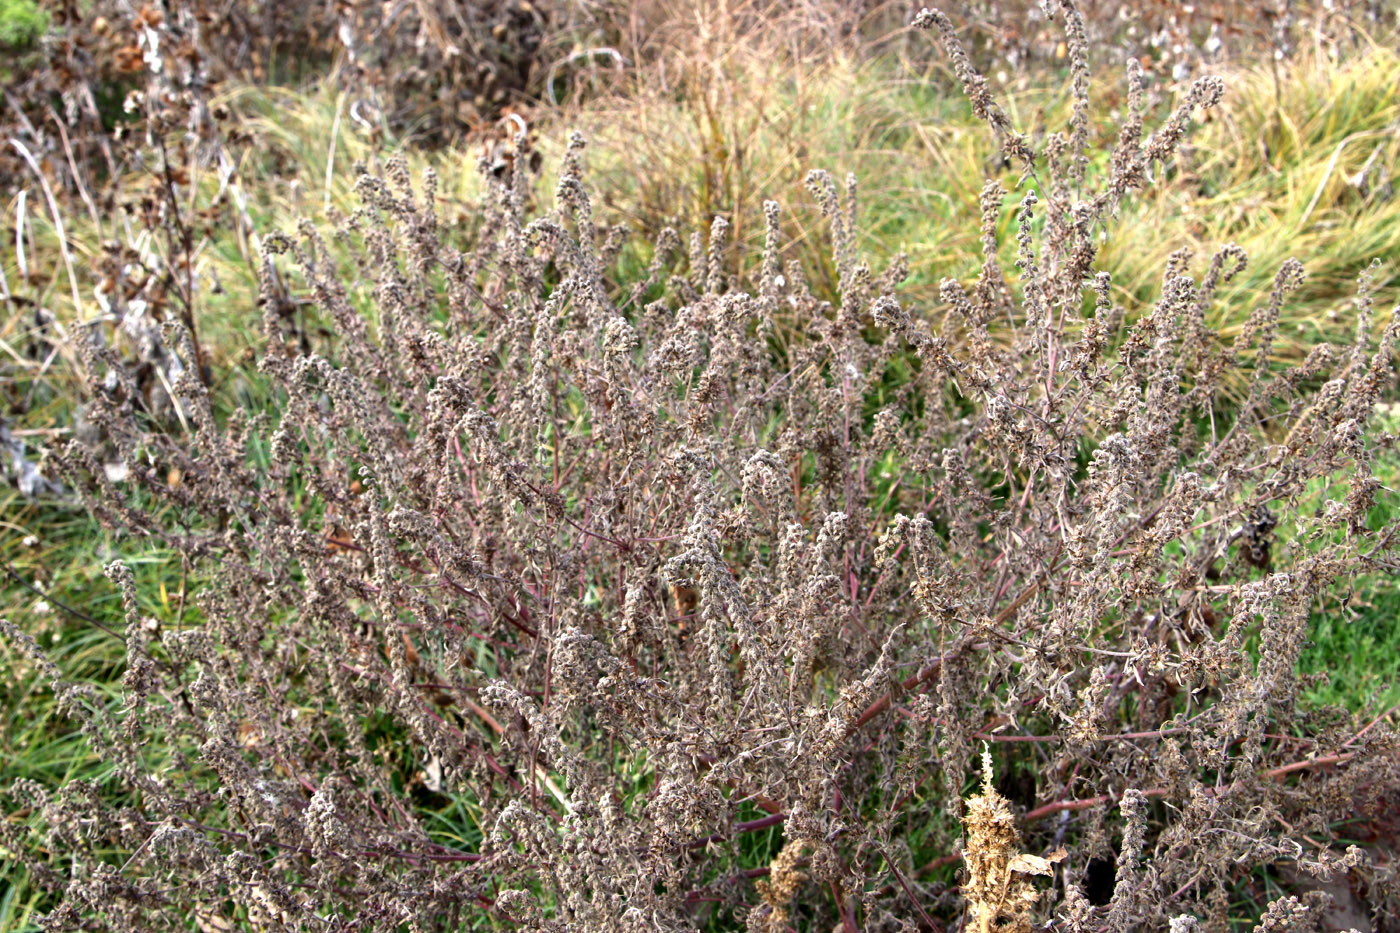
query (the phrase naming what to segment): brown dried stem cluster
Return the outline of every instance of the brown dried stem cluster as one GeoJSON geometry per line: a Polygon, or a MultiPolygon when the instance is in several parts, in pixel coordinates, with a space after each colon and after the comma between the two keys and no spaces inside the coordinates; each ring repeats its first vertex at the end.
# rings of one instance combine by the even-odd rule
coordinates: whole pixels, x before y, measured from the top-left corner
{"type": "MultiPolygon", "coordinates": [[[[1356,871],[1382,896],[1395,879],[1338,844],[1333,822],[1379,808],[1397,786],[1400,737],[1388,724],[1300,706],[1297,664],[1311,616],[1354,576],[1394,568],[1396,520],[1377,522],[1374,457],[1393,454],[1395,438],[1369,427],[1392,381],[1397,322],[1373,340],[1369,278],[1362,281],[1355,346],[1318,349],[1296,370],[1270,365],[1279,309],[1305,269],[1287,262],[1232,345],[1209,329],[1214,291],[1247,261],[1229,246],[1203,264],[1175,255],[1152,307],[1124,307],[1094,259],[1118,205],[1169,167],[1195,110],[1220,103],[1220,82],[1199,80],[1163,126],[1147,136],[1136,72],[1120,138],[1100,174],[1080,105],[1066,131],[1036,143],[1010,124],[941,15],[927,12],[973,102],[1022,174],[1014,208],[1014,269],[1002,263],[1003,186],[989,181],[982,195],[984,263],[976,282],[944,281],[941,308],[909,309],[897,297],[903,264],[877,274],[860,259],[857,184],[813,171],[808,184],[830,224],[840,303],[814,299],[797,267],[783,264],[774,203],[760,279],[747,290],[719,264],[727,225],[639,246],[594,216],[579,137],[569,145],[552,208],[532,214],[524,171],[491,173],[480,238],[462,250],[438,226],[432,176],[415,186],[401,161],[360,176],[361,210],[339,219],[330,242],[313,225],[264,238],[265,372],[279,393],[272,410],[216,419],[183,326],[161,334],[187,434],[159,430],[111,349],[83,343],[91,422],[127,471],[118,483],[77,443],[58,460],[65,480],[111,528],[164,541],[207,583],[180,617],[143,618],[129,570],[108,568],[127,608],[125,705],[110,710],[51,666],[34,640],[6,624],[115,771],[113,785],[19,783],[9,793],[30,819],[0,823],[1,842],[62,898],[46,928],[173,929],[229,906],[263,930],[465,929],[481,911],[526,930],[681,930],[730,918],[753,929],[910,930],[965,923],[981,931],[1202,926],[1225,931],[1230,893],[1251,868],[1289,863],[1314,876],[1356,871]],[[335,339],[305,351],[277,311],[290,287],[316,303],[335,339]],[[978,742],[995,747],[1004,781],[961,806],[978,742]],[[780,826],[784,842],[735,874],[739,840],[780,826]],[[957,859],[960,816],[966,823],[962,889],[928,880],[925,868],[957,859]],[[1102,903],[1083,887],[1090,862],[1116,858],[1116,880],[1102,903]],[[449,845],[439,814],[456,800],[480,816],[449,845]],[[1243,367],[1248,395],[1223,398],[1222,375],[1243,367]],[[1058,874],[1038,895],[1030,874],[1058,874]]],[[[1066,0],[1076,99],[1089,94],[1082,25],[1066,0]]],[[[1281,906],[1264,928],[1298,928],[1312,913],[1281,906]]]]}

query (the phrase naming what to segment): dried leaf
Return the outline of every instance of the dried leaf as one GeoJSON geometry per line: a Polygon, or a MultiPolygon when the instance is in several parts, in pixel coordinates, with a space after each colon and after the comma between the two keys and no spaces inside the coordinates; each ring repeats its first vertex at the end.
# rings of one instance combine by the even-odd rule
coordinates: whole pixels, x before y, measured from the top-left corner
{"type": "Polygon", "coordinates": [[[1067,853],[1063,848],[1059,848],[1048,857],[1042,857],[1025,853],[1016,854],[1010,861],[1008,867],[1010,871],[1026,874],[1053,875],[1052,865],[1064,859],[1067,853]]]}

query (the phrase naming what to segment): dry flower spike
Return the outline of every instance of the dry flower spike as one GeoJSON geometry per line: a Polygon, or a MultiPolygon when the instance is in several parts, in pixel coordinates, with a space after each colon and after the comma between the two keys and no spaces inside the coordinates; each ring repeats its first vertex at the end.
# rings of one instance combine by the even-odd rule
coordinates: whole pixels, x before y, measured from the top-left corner
{"type": "Polygon", "coordinates": [[[982,759],[983,784],[981,793],[967,800],[963,820],[966,833],[963,854],[968,877],[964,887],[970,924],[980,933],[1029,933],[1032,923],[1032,911],[1040,896],[1029,875],[1053,876],[1053,865],[1065,859],[1067,853],[1061,848],[1044,857],[1021,852],[1019,834],[1010,804],[993,786],[993,765],[989,748],[984,744],[982,759]]]}

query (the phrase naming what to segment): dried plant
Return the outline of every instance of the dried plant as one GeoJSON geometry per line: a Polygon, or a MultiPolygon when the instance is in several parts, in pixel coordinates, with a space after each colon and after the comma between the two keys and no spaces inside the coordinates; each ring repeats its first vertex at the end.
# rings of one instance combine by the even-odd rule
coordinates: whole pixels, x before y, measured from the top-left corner
{"type": "MultiPolygon", "coordinates": [[[[341,2],[218,4],[201,0],[179,3],[98,0],[90,4],[52,3],[44,31],[6,89],[13,95],[0,129],[19,140],[62,186],[96,200],[103,196],[101,176],[115,177],[133,161],[132,141],[152,125],[130,117],[152,108],[166,110],[160,129],[185,128],[191,142],[207,146],[211,135],[210,109],[223,87],[243,81],[265,84],[316,75],[346,90],[351,119],[366,126],[400,129],[412,123],[422,139],[448,140],[539,98],[547,63],[559,54],[557,48],[592,22],[588,5],[541,0],[486,0],[468,5],[426,1],[388,6],[360,0],[341,2]]],[[[28,178],[30,170],[8,146],[0,155],[0,184],[28,178]]]]}
{"type": "Polygon", "coordinates": [[[964,820],[968,840],[963,856],[967,866],[966,894],[969,923],[981,933],[1027,933],[1031,928],[1031,911],[1040,895],[1027,875],[1053,875],[1052,865],[1065,857],[1064,849],[1059,849],[1046,858],[1019,852],[1019,835],[1009,803],[992,785],[993,766],[990,752],[984,744],[982,793],[968,800],[964,820]]]}
{"type": "MultiPolygon", "coordinates": [[[[1298,664],[1311,613],[1337,605],[1339,585],[1395,568],[1396,524],[1371,466],[1397,439],[1373,427],[1373,410],[1394,387],[1395,317],[1376,339],[1370,278],[1362,276],[1354,346],[1321,348],[1293,370],[1270,361],[1279,311],[1306,265],[1286,263],[1232,344],[1206,325],[1216,289],[1247,261],[1228,245],[1202,267],[1175,255],[1152,307],[1124,307],[1094,259],[1119,204],[1168,169],[1196,111],[1220,104],[1221,83],[1202,78],[1150,136],[1134,103],[1113,151],[1095,159],[1079,105],[1065,131],[1035,141],[997,103],[944,15],[922,12],[1019,177],[1014,213],[1015,268],[1002,267],[999,232],[1008,192],[994,180],[982,192],[984,263],[976,282],[945,281],[938,309],[901,304],[902,262],[877,274],[858,255],[859,186],[813,171],[808,185],[830,226],[839,303],[822,302],[778,255],[780,207],[770,203],[761,276],[746,290],[720,263],[728,225],[634,244],[594,213],[581,136],[570,140],[551,209],[530,214],[526,172],[481,170],[490,191],[478,239],[462,248],[438,221],[433,175],[414,182],[401,159],[358,178],[363,206],[326,237],[312,223],[263,237],[264,372],[277,394],[267,408],[216,418],[187,328],[168,321],[158,339],[179,366],[170,393],[189,431],[165,430],[109,347],[80,342],[93,430],[125,467],[116,477],[75,441],[51,465],[109,528],[164,543],[203,584],[191,604],[149,616],[123,563],[107,569],[124,602],[127,667],[120,708],[64,677],[25,631],[3,627],[114,771],[110,783],[16,783],[0,840],[55,897],[46,929],[177,929],[210,915],[272,930],[464,929],[488,917],[527,930],[685,930],[709,922],[763,929],[941,929],[963,917],[979,930],[1227,927],[1230,896],[1252,868],[1290,864],[1311,877],[1356,873],[1379,906],[1396,903],[1394,871],[1341,844],[1335,821],[1381,812],[1400,784],[1400,735],[1390,725],[1300,703],[1298,664]],[[291,340],[278,304],[288,287],[315,304],[336,339],[312,349],[291,340]],[[758,869],[732,870],[739,839],[782,827],[758,869]],[[962,806],[977,743],[996,748],[1002,788],[984,751],[982,792],[962,806]],[[1117,860],[1111,896],[1095,900],[1082,887],[1091,863],[1117,860]],[[1245,372],[1245,397],[1224,397],[1223,375],[1245,372]],[[961,858],[960,890],[930,877],[961,858]]],[[[1075,6],[1061,0],[1079,103],[1089,95],[1088,43],[1075,6]]],[[[1302,892],[1264,915],[1269,930],[1314,917],[1302,892]]]]}

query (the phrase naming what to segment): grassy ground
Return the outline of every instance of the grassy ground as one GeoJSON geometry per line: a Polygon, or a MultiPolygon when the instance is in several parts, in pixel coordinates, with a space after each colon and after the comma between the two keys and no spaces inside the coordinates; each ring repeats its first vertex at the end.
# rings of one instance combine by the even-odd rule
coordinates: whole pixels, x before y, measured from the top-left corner
{"type": "MultiPolygon", "coordinates": [[[[976,197],[986,175],[997,172],[986,133],[940,75],[912,78],[894,61],[833,61],[800,75],[757,60],[734,60],[704,80],[660,94],[633,87],[620,97],[596,99],[539,127],[547,193],[565,122],[582,127],[593,139],[588,160],[603,191],[602,218],[647,233],[670,221],[692,229],[718,212],[732,219],[739,245],[730,260],[738,273],[756,260],[762,200],[773,197],[789,208],[790,255],[820,275],[824,247],[800,181],[810,167],[855,173],[862,181],[863,243],[877,268],[896,251],[908,252],[914,272],[909,293],[926,312],[942,277],[969,278],[976,266],[976,197]]],[[[1349,300],[1356,275],[1373,257],[1389,261],[1376,282],[1383,297],[1394,289],[1394,261],[1400,253],[1400,207],[1384,174],[1400,153],[1400,57],[1379,47],[1344,64],[1303,57],[1277,86],[1271,68],[1235,71],[1222,115],[1200,130],[1193,152],[1162,188],[1127,210],[1102,260],[1125,302],[1152,297],[1169,253],[1188,246],[1201,258],[1230,241],[1251,253],[1251,268],[1230,286],[1218,325],[1229,335],[1253,309],[1238,296],[1263,294],[1284,257],[1301,257],[1311,278],[1285,308],[1278,357],[1294,360],[1319,341],[1350,338],[1349,300]]],[[[247,151],[231,196],[247,206],[244,221],[214,230],[200,248],[200,338],[212,351],[216,395],[225,409],[260,388],[244,354],[259,342],[254,262],[257,232],[292,227],[297,217],[353,208],[353,164],[376,158],[376,143],[334,94],[248,88],[228,101],[258,144],[247,151]]],[[[133,563],[148,611],[170,617],[194,585],[160,549],[114,540],[81,511],[29,501],[11,489],[0,493],[0,595],[7,615],[38,638],[69,677],[96,684],[107,703],[119,704],[122,645],[99,626],[120,627],[120,601],[99,568],[118,549],[133,563]]],[[[1332,675],[1309,692],[1313,701],[1378,712],[1400,702],[1400,596],[1391,584],[1362,579],[1346,616],[1317,616],[1303,669],[1332,675]]],[[[101,242],[123,234],[114,218],[80,213],[65,218],[72,269],[58,249],[57,228],[32,190],[22,211],[15,197],[2,205],[8,234],[29,244],[24,264],[8,250],[2,267],[11,291],[55,312],[60,330],[93,312],[75,309],[71,292],[89,296],[101,242]]],[[[108,768],[54,712],[48,686],[19,666],[12,646],[1,641],[0,720],[0,787],[23,775],[51,785],[78,778],[102,780],[108,768]]],[[[0,325],[4,399],[24,440],[36,447],[66,439],[76,386],[63,354],[35,332],[32,317],[16,314],[0,325]]],[[[411,155],[415,172],[432,165],[443,179],[443,218],[469,228],[475,187],[473,150],[411,155]]],[[[1006,107],[1027,131],[1059,128],[1066,110],[1065,82],[1051,76],[1009,90],[1006,107]]],[[[40,896],[0,851],[0,931],[28,930],[40,896]]],[[[1098,131],[1109,134],[1122,100],[1122,87],[1098,87],[1098,131]]],[[[737,857],[736,870],[767,865],[777,838],[754,837],[737,857]]],[[[473,835],[472,816],[455,803],[442,816],[444,837],[473,835]]],[[[1390,489],[1400,488],[1400,466],[1388,462],[1377,471],[1390,489]]],[[[199,182],[206,196],[219,185],[212,175],[199,182]]],[[[1157,105],[1170,105],[1173,89],[1161,87],[1157,105]]]]}
{"type": "MultiPolygon", "coordinates": [[[[1380,576],[1352,581],[1343,610],[1314,614],[1307,647],[1299,660],[1302,673],[1328,675],[1304,693],[1310,703],[1345,706],[1350,712],[1377,714],[1400,706],[1400,588],[1393,577],[1380,576]]],[[[1400,488],[1400,460],[1393,456],[1375,465],[1377,477],[1389,494],[1379,497],[1371,516],[1371,528],[1395,519],[1400,488]]],[[[1387,432],[1400,432],[1400,405],[1391,404],[1378,420],[1387,432]]]]}

